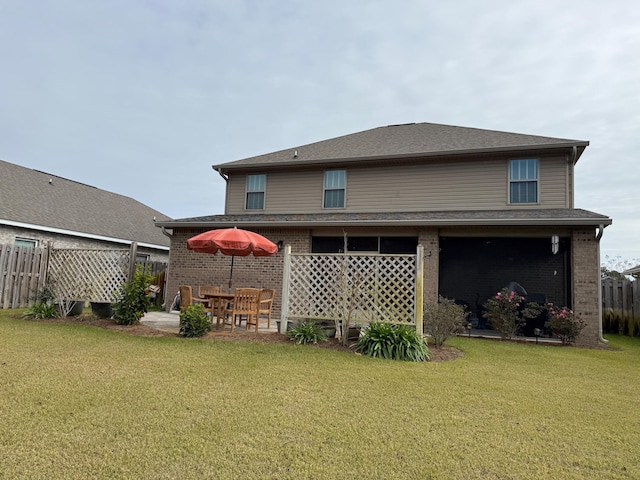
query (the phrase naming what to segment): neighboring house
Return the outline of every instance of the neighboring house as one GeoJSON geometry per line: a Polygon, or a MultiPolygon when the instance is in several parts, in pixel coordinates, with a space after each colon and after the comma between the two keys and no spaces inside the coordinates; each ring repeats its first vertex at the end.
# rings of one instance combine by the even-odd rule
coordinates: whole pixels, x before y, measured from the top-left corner
{"type": "Polygon", "coordinates": [[[637,279],[640,274],[640,265],[637,265],[637,266],[630,268],[622,272],[622,275],[630,275],[637,279]]]}
{"type": "Polygon", "coordinates": [[[137,242],[139,259],[168,262],[169,238],[155,227],[154,221],[169,221],[169,217],[130,198],[47,173],[23,167],[0,160],[0,244],[15,244],[44,247],[50,241],[56,248],[83,248],[87,249],[104,248],[128,248],[133,242],[137,242]]]}
{"type": "MultiPolygon", "coordinates": [[[[588,324],[581,338],[583,343],[596,344],[601,335],[598,296],[600,282],[599,241],[605,227],[612,223],[609,217],[574,207],[574,167],[589,142],[424,123],[388,126],[214,166],[227,183],[225,214],[157,222],[172,231],[168,291],[177,290],[179,284],[225,284],[230,258],[187,252],[186,239],[208,229],[234,227],[252,229],[276,242],[292,245],[293,252],[339,252],[343,247],[343,235],[347,233],[349,252],[414,253],[418,244],[425,246],[424,302],[436,302],[439,294],[465,303],[478,315],[481,304],[511,281],[519,282],[534,299],[573,307],[588,324]]],[[[281,288],[282,254],[272,257],[236,259],[234,273],[235,285],[281,288]]]]}

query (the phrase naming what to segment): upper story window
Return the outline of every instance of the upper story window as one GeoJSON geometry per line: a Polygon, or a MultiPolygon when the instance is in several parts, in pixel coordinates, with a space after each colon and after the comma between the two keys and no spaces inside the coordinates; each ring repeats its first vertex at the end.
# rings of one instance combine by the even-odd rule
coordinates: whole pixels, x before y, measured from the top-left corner
{"type": "Polygon", "coordinates": [[[509,201],[511,204],[534,203],[538,202],[538,159],[518,159],[510,161],[510,169],[509,186],[510,194],[509,201]]]}
{"type": "Polygon", "coordinates": [[[324,180],[324,195],[323,208],[345,208],[345,202],[346,170],[331,170],[329,171],[325,171],[324,180]]]}
{"type": "Polygon", "coordinates": [[[38,245],[38,241],[36,240],[24,238],[16,237],[15,240],[14,244],[18,246],[33,247],[37,247],[38,245]]]}
{"type": "Polygon", "coordinates": [[[247,174],[246,195],[246,210],[260,210],[264,209],[264,204],[266,185],[266,174],[247,174]]]}

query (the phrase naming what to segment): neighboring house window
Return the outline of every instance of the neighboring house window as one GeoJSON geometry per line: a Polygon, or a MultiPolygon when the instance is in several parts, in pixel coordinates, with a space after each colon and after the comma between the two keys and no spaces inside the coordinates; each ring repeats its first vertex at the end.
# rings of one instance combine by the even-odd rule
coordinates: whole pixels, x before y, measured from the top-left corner
{"type": "Polygon", "coordinates": [[[264,201],[266,185],[266,174],[247,174],[246,199],[246,210],[260,210],[264,209],[264,201]]]}
{"type": "Polygon", "coordinates": [[[510,161],[510,203],[514,204],[527,203],[538,203],[538,159],[518,159],[510,161]]]}
{"type": "Polygon", "coordinates": [[[325,171],[324,180],[324,199],[323,208],[345,208],[345,197],[346,175],[345,170],[331,170],[329,171],[325,171]]]}
{"type": "Polygon", "coordinates": [[[141,254],[137,253],[135,258],[136,262],[137,263],[141,263],[148,262],[150,258],[150,255],[148,254],[141,254]]]}
{"type": "Polygon", "coordinates": [[[16,237],[14,244],[18,246],[33,247],[37,247],[38,245],[38,241],[36,240],[29,239],[16,237]]]}

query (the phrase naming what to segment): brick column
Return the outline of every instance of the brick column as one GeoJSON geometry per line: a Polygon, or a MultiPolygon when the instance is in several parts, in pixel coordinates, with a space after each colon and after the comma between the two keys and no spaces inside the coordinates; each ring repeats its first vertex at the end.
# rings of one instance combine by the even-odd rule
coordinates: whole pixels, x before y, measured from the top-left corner
{"type": "Polygon", "coordinates": [[[598,254],[599,244],[596,239],[595,228],[574,229],[572,236],[572,258],[573,268],[572,272],[573,286],[573,304],[572,308],[577,316],[583,319],[587,324],[575,344],[582,346],[596,346],[599,342],[599,327],[601,320],[599,316],[598,294],[600,286],[599,281],[600,266],[598,264],[598,254]]]}
{"type": "Polygon", "coordinates": [[[418,243],[424,246],[424,304],[437,302],[438,298],[439,255],[439,237],[437,228],[421,230],[419,234],[418,243]]]}

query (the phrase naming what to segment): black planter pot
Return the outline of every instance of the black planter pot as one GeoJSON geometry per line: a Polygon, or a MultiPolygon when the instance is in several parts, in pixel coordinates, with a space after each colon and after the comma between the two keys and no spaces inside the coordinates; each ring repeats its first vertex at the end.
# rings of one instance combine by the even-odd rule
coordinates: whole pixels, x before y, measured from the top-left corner
{"type": "Polygon", "coordinates": [[[78,316],[82,314],[83,313],[84,305],[85,301],[73,301],[71,305],[71,308],[68,314],[68,316],[78,316]]]}
{"type": "Polygon", "coordinates": [[[91,302],[91,308],[92,312],[96,317],[101,318],[109,318],[113,315],[113,311],[111,303],[107,302],[91,302]]]}

